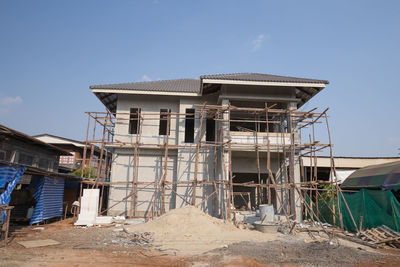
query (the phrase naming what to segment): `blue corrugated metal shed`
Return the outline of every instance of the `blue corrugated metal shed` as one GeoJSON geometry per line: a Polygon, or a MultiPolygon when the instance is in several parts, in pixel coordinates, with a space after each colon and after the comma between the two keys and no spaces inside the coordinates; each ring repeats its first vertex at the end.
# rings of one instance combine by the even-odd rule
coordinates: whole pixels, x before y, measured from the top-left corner
{"type": "MultiPolygon", "coordinates": [[[[8,166],[4,166],[0,165],[0,188],[4,188],[7,183],[7,188],[5,188],[5,190],[0,196],[0,205],[8,205],[9,203],[11,198],[11,194],[14,188],[25,171],[27,169],[24,167],[8,166]]],[[[4,222],[6,219],[6,212],[4,211],[0,211],[0,222],[4,222]]]]}
{"type": "Polygon", "coordinates": [[[46,176],[36,176],[35,179],[35,190],[33,195],[37,202],[30,223],[30,225],[37,223],[49,218],[58,217],[62,216],[63,206],[64,184],[64,179],[60,178],[50,178],[46,176]]]}

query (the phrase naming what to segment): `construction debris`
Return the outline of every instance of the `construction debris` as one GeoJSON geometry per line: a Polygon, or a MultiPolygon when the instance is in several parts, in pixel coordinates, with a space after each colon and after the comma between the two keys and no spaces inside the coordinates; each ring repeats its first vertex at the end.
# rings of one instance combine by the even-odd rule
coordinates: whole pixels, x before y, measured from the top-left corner
{"type": "Polygon", "coordinates": [[[381,226],[376,228],[364,230],[359,232],[359,235],[362,240],[372,242],[373,244],[380,245],[385,245],[394,248],[400,248],[400,233],[394,231],[388,227],[384,225],[381,226]]]}
{"type": "Polygon", "coordinates": [[[139,232],[127,233],[127,232],[123,230],[113,234],[112,244],[117,245],[123,247],[129,247],[136,246],[145,247],[151,245],[152,245],[153,241],[152,233],[150,232],[139,232]]]}

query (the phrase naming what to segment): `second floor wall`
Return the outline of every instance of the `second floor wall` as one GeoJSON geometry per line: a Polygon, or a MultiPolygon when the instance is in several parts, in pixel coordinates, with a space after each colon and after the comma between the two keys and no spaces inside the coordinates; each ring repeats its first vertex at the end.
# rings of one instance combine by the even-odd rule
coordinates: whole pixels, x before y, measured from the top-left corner
{"type": "MultiPolygon", "coordinates": [[[[199,137],[200,119],[200,111],[203,105],[219,105],[226,103],[245,109],[272,107],[276,109],[287,109],[291,102],[295,107],[296,103],[293,99],[293,90],[288,89],[282,90],[275,88],[258,92],[252,88],[234,86],[231,91],[225,88],[219,93],[197,97],[177,96],[122,94],[118,95],[115,125],[114,142],[123,143],[128,147],[137,141],[142,144],[161,145],[165,144],[168,129],[168,141],[170,145],[187,145],[196,144],[199,137]]],[[[288,121],[284,116],[273,114],[260,113],[236,110],[231,112],[231,120],[230,125],[227,121],[230,117],[223,114],[216,118],[216,111],[209,111],[203,113],[200,136],[202,142],[211,141],[217,141],[220,134],[219,130],[222,125],[226,125],[225,131],[231,130],[232,139],[240,143],[266,144],[269,140],[270,144],[287,143],[291,142],[289,134],[282,137],[281,133],[288,133],[288,121]]]]}

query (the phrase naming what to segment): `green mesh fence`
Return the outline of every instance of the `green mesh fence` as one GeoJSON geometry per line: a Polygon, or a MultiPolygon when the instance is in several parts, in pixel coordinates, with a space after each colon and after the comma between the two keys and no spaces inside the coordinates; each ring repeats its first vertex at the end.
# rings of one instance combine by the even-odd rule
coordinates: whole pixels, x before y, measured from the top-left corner
{"type": "MultiPolygon", "coordinates": [[[[358,193],[343,193],[345,199],[351,212],[358,229],[360,229],[360,217],[363,216],[362,225],[362,229],[368,228],[368,229],[377,227],[383,225],[385,225],[396,231],[400,232],[400,204],[390,190],[385,191],[361,189],[358,193]]],[[[332,201],[318,200],[318,208],[315,202],[312,207],[315,215],[317,215],[321,222],[325,222],[334,225],[340,226],[339,214],[337,204],[336,198],[334,201],[336,218],[334,223],[333,211],[332,206],[332,201]]],[[[342,196],[339,193],[339,205],[343,220],[343,225],[345,229],[352,232],[356,231],[355,227],[342,196]]],[[[306,212],[306,218],[310,218],[310,212],[306,212]]],[[[306,201],[310,204],[309,198],[306,194],[306,201]]]]}

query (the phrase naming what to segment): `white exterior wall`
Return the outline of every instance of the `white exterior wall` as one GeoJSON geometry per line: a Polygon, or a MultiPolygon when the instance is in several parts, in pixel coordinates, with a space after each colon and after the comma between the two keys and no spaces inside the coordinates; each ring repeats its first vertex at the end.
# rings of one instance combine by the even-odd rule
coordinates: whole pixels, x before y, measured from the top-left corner
{"type": "MultiPolygon", "coordinates": [[[[146,118],[141,125],[141,138],[140,142],[144,144],[165,144],[165,136],[160,136],[159,133],[160,109],[171,109],[171,113],[175,113],[179,111],[179,98],[171,96],[132,95],[119,95],[117,105],[117,121],[115,127],[115,132],[114,141],[126,142],[127,143],[132,143],[136,142],[136,134],[129,134],[129,118],[130,108],[140,108],[142,113],[146,118]],[[149,120],[150,117],[153,120],[149,120]]],[[[177,144],[177,118],[171,118],[169,142],[171,144],[177,144]]]]}
{"type": "MultiPolygon", "coordinates": [[[[141,125],[141,134],[139,142],[145,144],[164,144],[167,137],[159,134],[160,109],[170,109],[172,114],[179,112],[179,101],[178,97],[126,95],[119,95],[117,107],[117,121],[115,127],[115,131],[114,142],[124,142],[128,144],[136,142],[136,134],[129,134],[129,116],[130,108],[140,108],[142,115],[146,118],[141,125]]],[[[113,154],[113,158],[111,176],[111,182],[121,184],[115,184],[110,187],[109,201],[108,205],[111,206],[115,204],[125,197],[132,194],[132,182],[134,175],[133,171],[134,153],[134,148],[116,148],[113,154]]],[[[139,157],[137,172],[137,181],[146,183],[157,182],[161,180],[164,170],[164,149],[147,149],[141,148],[138,153],[139,157]]],[[[156,194],[155,185],[146,184],[138,185],[137,204],[136,216],[144,216],[151,210],[153,200],[156,194]]],[[[176,166],[177,162],[176,151],[169,149],[166,180],[172,182],[176,177],[176,166]]],[[[111,215],[131,215],[131,196],[125,201],[119,203],[108,212],[111,215]]],[[[177,144],[177,118],[171,118],[170,127],[169,144],[177,144]]],[[[171,194],[171,190],[166,190],[165,206],[166,210],[176,207],[175,199],[175,195],[171,194]]],[[[160,201],[155,201],[154,210],[160,210],[160,201]]]]}
{"type": "MultiPolygon", "coordinates": [[[[166,136],[159,136],[159,115],[148,115],[157,112],[161,109],[171,109],[172,113],[185,113],[187,108],[198,110],[202,109],[198,105],[208,102],[206,104],[217,104],[215,98],[185,98],[153,96],[119,95],[117,109],[117,120],[114,141],[129,143],[136,143],[136,134],[129,134],[129,116],[130,108],[140,108],[142,115],[146,118],[150,117],[156,120],[144,120],[141,126],[141,134],[140,143],[147,144],[164,144],[166,136]]],[[[195,171],[196,146],[199,133],[202,141],[205,141],[206,122],[204,117],[201,133],[198,132],[199,126],[198,113],[195,117],[195,132],[194,143],[185,143],[185,117],[172,118],[169,140],[170,145],[176,144],[189,146],[187,149],[169,149],[168,155],[167,181],[182,182],[188,182],[193,180],[195,171]]],[[[113,155],[111,182],[122,184],[110,186],[109,206],[113,205],[128,195],[132,193],[132,184],[126,182],[131,182],[133,178],[133,166],[134,152],[133,148],[115,148],[113,155]]],[[[164,154],[164,148],[152,149],[140,148],[138,170],[138,182],[159,182],[163,174],[164,154]]],[[[200,151],[197,177],[198,181],[214,181],[216,173],[221,173],[214,167],[214,149],[203,147],[200,151]]],[[[170,187],[182,197],[177,196],[170,189],[166,189],[166,209],[185,206],[192,201],[192,185],[181,184],[170,187]]],[[[151,210],[151,204],[156,194],[155,185],[149,185],[144,189],[139,189],[145,186],[140,184],[138,192],[138,205],[136,215],[140,216],[147,215],[151,210]]],[[[211,197],[201,205],[201,202],[206,196],[214,191],[214,185],[205,185],[196,187],[196,202],[211,214],[217,214],[212,209],[214,199],[211,197]]],[[[109,210],[109,215],[130,215],[131,205],[131,197],[109,210]]],[[[160,202],[158,197],[154,210],[160,210],[160,202]]]]}
{"type": "MultiPolygon", "coordinates": [[[[218,96],[208,97],[187,97],[143,95],[125,95],[119,94],[117,105],[117,119],[115,130],[114,142],[123,142],[131,146],[136,140],[136,134],[129,134],[129,116],[130,108],[140,108],[142,115],[148,118],[148,113],[154,113],[150,116],[155,120],[145,120],[141,125],[141,133],[140,144],[157,144],[161,145],[165,144],[166,136],[159,136],[159,116],[160,109],[171,109],[172,113],[184,114],[189,107],[199,111],[205,102],[210,105],[218,104],[218,96]]],[[[168,156],[167,181],[181,183],[193,181],[195,174],[196,145],[199,134],[202,141],[205,141],[206,123],[205,116],[201,132],[199,132],[199,115],[196,111],[195,120],[195,126],[194,143],[189,144],[184,142],[185,132],[185,117],[171,118],[169,141],[170,145],[184,145],[188,148],[169,149],[168,156]]],[[[108,207],[113,205],[132,193],[133,166],[134,152],[133,147],[129,148],[115,148],[113,155],[111,182],[114,183],[110,188],[108,207]]],[[[197,180],[202,181],[229,180],[229,175],[228,171],[229,155],[226,149],[224,153],[225,164],[224,165],[221,150],[217,151],[216,167],[214,164],[214,148],[207,148],[203,147],[199,153],[197,180]]],[[[159,182],[163,174],[164,154],[164,148],[149,148],[141,147],[139,151],[138,182],[159,182]]],[[[211,215],[224,217],[226,213],[225,209],[227,193],[219,187],[219,194],[215,194],[203,203],[201,202],[216,190],[214,185],[204,185],[196,187],[196,203],[211,215]]],[[[156,197],[154,210],[160,211],[160,200],[154,185],[140,185],[137,197],[138,205],[135,216],[142,216],[150,215],[152,200],[156,197]]],[[[193,187],[189,184],[177,184],[170,187],[179,195],[174,194],[170,189],[166,189],[166,210],[185,206],[191,203],[193,187]]],[[[237,151],[232,145],[232,173],[257,173],[257,165],[254,152],[252,156],[247,156],[247,151],[237,151]]],[[[282,157],[273,157],[271,161],[271,168],[276,177],[277,183],[286,183],[286,176],[282,168],[282,157]]],[[[131,205],[131,197],[109,210],[109,215],[130,215],[131,205]]],[[[260,161],[261,173],[267,173],[266,166],[266,151],[260,153],[260,161]]],[[[216,128],[220,129],[219,124],[225,129],[225,137],[219,140],[229,141],[227,136],[229,125],[225,122],[217,122],[216,128]]],[[[279,96],[286,97],[292,96],[292,90],[280,91],[279,96]]],[[[281,194],[281,199],[288,199],[285,190],[277,190],[277,194],[281,194]]],[[[229,105],[229,100],[223,99],[222,104],[229,105]]],[[[252,142],[249,138],[245,132],[247,142],[252,142]]],[[[230,118],[226,112],[224,118],[230,118]]],[[[240,134],[234,137],[241,139],[240,134]]],[[[239,94],[240,90],[234,93],[239,94]]]]}
{"type": "MultiPolygon", "coordinates": [[[[130,182],[126,183],[116,184],[110,187],[109,206],[113,205],[132,193],[133,166],[134,156],[131,149],[121,149],[116,151],[113,162],[113,169],[111,177],[111,182],[130,182]]],[[[139,182],[160,182],[164,169],[164,151],[154,150],[141,151],[139,158],[137,178],[139,182]]],[[[152,209],[152,203],[156,193],[155,184],[143,184],[138,187],[136,216],[145,216],[152,209]]],[[[111,209],[110,215],[130,215],[131,205],[131,196],[125,201],[121,202],[111,209]]],[[[173,182],[176,175],[176,153],[169,153],[168,160],[166,181],[173,182]]],[[[171,190],[167,189],[166,191],[165,204],[166,210],[175,208],[175,196],[171,194],[171,190]]],[[[160,201],[156,201],[154,207],[155,211],[160,209],[160,201]]]]}
{"type": "MultiPolygon", "coordinates": [[[[178,153],[177,176],[177,182],[186,182],[193,181],[195,174],[196,148],[195,149],[200,133],[200,140],[205,141],[206,126],[205,115],[202,125],[201,132],[199,132],[199,114],[196,113],[195,118],[195,126],[194,143],[185,143],[185,120],[183,117],[179,122],[179,145],[184,145],[191,146],[191,148],[183,149],[179,149],[178,153]]],[[[215,173],[214,171],[218,165],[214,167],[214,149],[203,147],[199,152],[197,179],[199,181],[215,181],[215,173]]],[[[186,112],[186,109],[194,109],[198,112],[202,108],[198,106],[205,103],[210,104],[216,104],[216,99],[203,97],[204,98],[181,98],[180,103],[179,112],[183,114],[186,112]]],[[[177,186],[177,193],[184,198],[176,197],[177,207],[181,207],[186,205],[192,201],[192,193],[193,187],[183,184],[177,186]]],[[[214,185],[204,185],[196,187],[196,204],[199,204],[207,196],[214,191],[214,185]]],[[[200,206],[211,214],[216,214],[219,212],[211,209],[214,196],[210,198],[200,206]]],[[[219,175],[220,171],[216,170],[216,174],[219,175]]]]}

